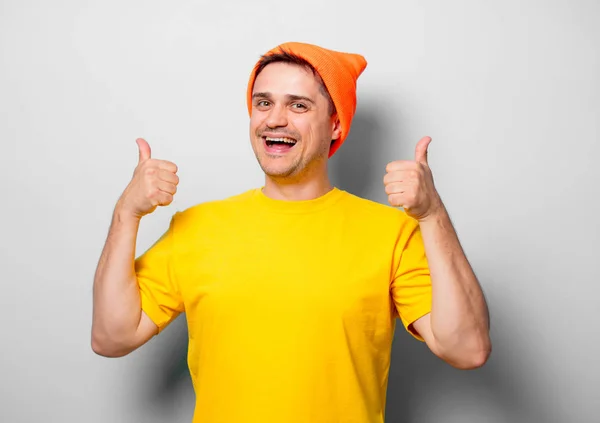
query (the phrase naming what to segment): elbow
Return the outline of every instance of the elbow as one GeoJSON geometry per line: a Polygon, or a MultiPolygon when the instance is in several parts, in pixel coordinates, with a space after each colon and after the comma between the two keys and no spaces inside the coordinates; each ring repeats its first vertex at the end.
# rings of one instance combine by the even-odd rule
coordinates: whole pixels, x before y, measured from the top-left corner
{"type": "Polygon", "coordinates": [[[480,368],[484,366],[487,362],[491,353],[491,347],[490,349],[478,351],[473,353],[457,366],[459,369],[466,370],[472,370],[480,368]]]}
{"type": "Polygon", "coordinates": [[[100,356],[108,358],[118,358],[123,357],[129,354],[132,350],[131,348],[127,348],[121,343],[116,342],[109,337],[104,335],[99,334],[93,331],[91,341],[91,348],[94,353],[100,356]]]}
{"type": "Polygon", "coordinates": [[[92,341],[91,346],[92,350],[96,355],[107,358],[116,358],[121,357],[124,355],[118,354],[116,350],[111,348],[107,345],[97,341],[92,341]]]}
{"type": "Polygon", "coordinates": [[[463,370],[472,370],[480,368],[484,366],[487,362],[491,354],[491,344],[489,338],[480,342],[477,347],[473,348],[467,352],[463,354],[460,360],[456,360],[453,364],[456,368],[463,370]]]}
{"type": "Polygon", "coordinates": [[[486,336],[485,339],[480,339],[476,342],[456,344],[451,348],[443,348],[438,345],[436,349],[436,355],[456,369],[463,370],[473,370],[483,367],[487,362],[491,354],[491,343],[489,337],[486,336]]]}

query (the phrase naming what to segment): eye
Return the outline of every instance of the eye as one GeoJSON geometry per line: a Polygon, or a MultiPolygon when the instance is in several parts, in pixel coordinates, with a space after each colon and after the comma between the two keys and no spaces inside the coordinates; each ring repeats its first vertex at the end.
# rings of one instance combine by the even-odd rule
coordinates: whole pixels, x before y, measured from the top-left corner
{"type": "Polygon", "coordinates": [[[256,107],[259,108],[263,109],[269,107],[269,101],[265,100],[258,100],[255,104],[256,107]]]}
{"type": "Polygon", "coordinates": [[[299,110],[303,110],[307,109],[307,106],[305,104],[301,103],[295,103],[291,105],[293,106],[292,107],[299,110]]]}

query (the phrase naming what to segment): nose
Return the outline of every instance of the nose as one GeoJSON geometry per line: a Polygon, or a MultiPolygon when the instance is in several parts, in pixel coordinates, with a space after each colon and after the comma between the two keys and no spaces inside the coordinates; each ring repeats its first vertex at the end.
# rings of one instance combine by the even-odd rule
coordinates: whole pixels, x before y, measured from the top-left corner
{"type": "Polygon", "coordinates": [[[283,127],[287,126],[287,115],[286,110],[284,106],[277,105],[271,108],[265,122],[268,127],[273,128],[279,127],[283,127]]]}

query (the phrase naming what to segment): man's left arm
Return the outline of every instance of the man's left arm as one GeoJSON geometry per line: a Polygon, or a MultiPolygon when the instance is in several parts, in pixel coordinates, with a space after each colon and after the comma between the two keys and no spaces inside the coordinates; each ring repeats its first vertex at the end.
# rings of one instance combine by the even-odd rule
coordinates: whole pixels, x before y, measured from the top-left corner
{"type": "Polygon", "coordinates": [[[465,255],[448,214],[434,186],[432,174],[427,161],[427,149],[432,138],[425,137],[417,144],[414,161],[396,161],[388,164],[384,183],[389,202],[392,206],[403,207],[406,213],[418,221],[430,270],[432,289],[432,312],[413,322],[413,327],[422,337],[433,353],[456,368],[470,369],[482,366],[487,360],[491,351],[491,344],[489,334],[489,315],[485,298],[479,283],[465,255]]]}

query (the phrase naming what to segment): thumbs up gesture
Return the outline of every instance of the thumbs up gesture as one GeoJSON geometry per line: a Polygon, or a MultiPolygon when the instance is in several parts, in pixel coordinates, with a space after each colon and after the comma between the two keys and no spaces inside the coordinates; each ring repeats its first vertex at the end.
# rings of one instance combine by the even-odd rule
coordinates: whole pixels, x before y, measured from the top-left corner
{"type": "Polygon", "coordinates": [[[130,182],[119,199],[117,206],[120,212],[125,213],[136,218],[140,218],[145,215],[153,212],[157,206],[165,206],[171,203],[176,192],[179,179],[176,173],[178,169],[174,163],[162,160],[152,159],[150,145],[143,139],[140,138],[136,140],[139,151],[139,158],[137,166],[130,182]]]}
{"type": "Polygon", "coordinates": [[[432,173],[427,162],[427,150],[432,138],[424,137],[417,143],[415,151],[415,161],[400,160],[389,163],[386,168],[386,174],[383,180],[389,203],[395,207],[402,207],[409,216],[421,221],[443,209],[442,202],[435,188],[432,173]]]}

